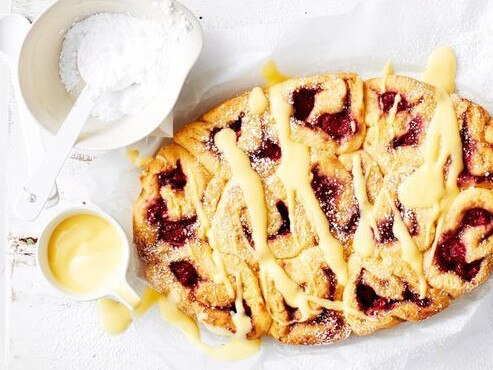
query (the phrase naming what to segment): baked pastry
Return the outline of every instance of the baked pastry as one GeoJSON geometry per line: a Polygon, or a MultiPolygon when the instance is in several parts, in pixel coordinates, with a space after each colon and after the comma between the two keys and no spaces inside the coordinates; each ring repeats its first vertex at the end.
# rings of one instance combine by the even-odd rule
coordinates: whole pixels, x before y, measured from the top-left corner
{"type": "Polygon", "coordinates": [[[222,104],[175,134],[174,143],[163,147],[141,175],[142,191],[134,208],[134,240],[149,283],[162,294],[174,294],[179,309],[212,330],[253,338],[268,335],[289,344],[326,344],[346,338],[352,332],[362,335],[406,321],[420,321],[446,308],[450,300],[478,286],[489,276],[493,262],[493,124],[484,108],[458,96],[445,94],[433,86],[402,76],[388,76],[363,82],[356,74],[340,73],[289,80],[264,90],[256,88],[222,104]],[[432,178],[434,185],[426,192],[421,183],[432,178]]]}

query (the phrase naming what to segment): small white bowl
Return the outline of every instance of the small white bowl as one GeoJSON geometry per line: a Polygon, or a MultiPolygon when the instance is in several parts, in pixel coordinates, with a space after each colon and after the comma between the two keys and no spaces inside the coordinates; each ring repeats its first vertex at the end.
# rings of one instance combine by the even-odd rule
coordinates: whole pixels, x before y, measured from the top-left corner
{"type": "MultiPolygon", "coordinates": [[[[96,13],[107,12],[124,13],[161,23],[169,22],[169,16],[162,11],[157,0],[59,0],[47,9],[33,24],[24,42],[19,59],[18,77],[23,98],[29,110],[42,127],[50,133],[55,134],[73,106],[75,99],[71,94],[67,93],[59,76],[59,56],[64,35],[73,23],[96,13]]],[[[203,38],[201,27],[195,16],[181,4],[174,2],[174,14],[181,14],[189,23],[189,29],[185,36],[178,39],[170,38],[168,48],[170,57],[169,66],[170,76],[162,90],[139,115],[129,116],[114,122],[102,122],[92,116],[87,122],[76,146],[83,149],[98,150],[109,150],[129,145],[140,140],[155,130],[171,112],[180,92],[185,79],[198,57],[202,48],[203,38]]]]}
{"type": "Polygon", "coordinates": [[[97,207],[91,206],[77,206],[63,210],[52,218],[44,228],[38,240],[37,251],[37,265],[40,271],[50,285],[69,297],[84,301],[97,299],[109,295],[116,297],[130,308],[136,307],[140,300],[139,296],[127,282],[126,275],[130,258],[130,243],[123,229],[115,219],[97,207]],[[109,222],[112,227],[116,230],[121,240],[123,251],[122,259],[120,268],[117,274],[117,279],[119,282],[120,290],[112,289],[107,289],[85,294],[74,292],[68,289],[60,283],[54,276],[50,268],[48,258],[48,245],[51,237],[56,227],[67,218],[82,214],[86,214],[98,216],[109,222]]]}

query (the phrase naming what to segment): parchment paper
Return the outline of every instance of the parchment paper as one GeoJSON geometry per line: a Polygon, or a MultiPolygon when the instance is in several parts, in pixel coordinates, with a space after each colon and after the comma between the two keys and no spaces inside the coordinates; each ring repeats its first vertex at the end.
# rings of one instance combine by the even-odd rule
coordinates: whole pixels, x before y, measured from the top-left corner
{"type": "MultiPolygon", "coordinates": [[[[348,14],[318,18],[287,26],[283,37],[278,40],[269,39],[269,26],[244,29],[245,39],[234,43],[207,45],[199,62],[188,79],[175,110],[175,130],[223,100],[262,83],[258,67],[268,58],[276,59],[283,73],[296,76],[335,71],[355,71],[365,78],[379,75],[386,60],[393,59],[396,73],[418,76],[425,66],[428,54],[437,46],[448,45],[455,49],[458,59],[457,87],[459,93],[481,104],[493,113],[493,1],[484,0],[420,1],[365,1],[348,14]]],[[[319,347],[284,346],[266,338],[261,353],[245,361],[232,363],[220,363],[201,353],[178,332],[164,323],[156,309],[134,323],[135,329],[141,333],[141,340],[162,355],[163,363],[173,368],[257,368],[274,369],[363,368],[493,368],[493,282],[489,281],[478,289],[454,302],[443,312],[421,323],[408,323],[365,337],[352,336],[341,344],[319,347]]],[[[129,164],[124,150],[104,154],[89,170],[93,185],[90,190],[91,200],[111,213],[122,223],[130,234],[131,207],[139,192],[138,171],[129,164]]],[[[160,144],[159,139],[151,139],[151,143],[138,143],[150,151],[160,144]]],[[[219,339],[207,336],[211,341],[219,339]]]]}

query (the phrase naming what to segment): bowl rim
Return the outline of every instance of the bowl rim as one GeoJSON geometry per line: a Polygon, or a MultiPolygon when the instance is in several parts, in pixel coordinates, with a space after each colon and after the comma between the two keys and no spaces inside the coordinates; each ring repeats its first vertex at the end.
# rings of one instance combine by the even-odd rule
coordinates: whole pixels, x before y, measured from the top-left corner
{"type": "MultiPolygon", "coordinates": [[[[163,116],[160,121],[156,121],[156,125],[152,126],[145,130],[139,131],[139,134],[130,139],[124,140],[120,140],[116,143],[112,144],[108,141],[105,145],[93,144],[84,140],[81,143],[80,136],[74,145],[74,149],[100,151],[119,149],[133,144],[143,139],[151,134],[158,129],[160,125],[167,121],[170,116],[173,117],[173,110],[181,92],[184,84],[193,67],[199,58],[203,48],[204,40],[204,33],[201,25],[196,16],[183,4],[175,0],[171,0],[174,6],[178,7],[180,12],[184,13],[189,21],[191,21],[196,30],[199,42],[198,51],[190,63],[190,68],[186,74],[183,74],[182,78],[178,80],[181,88],[177,90],[175,96],[173,96],[175,103],[167,114],[163,116]]],[[[43,19],[49,17],[54,8],[61,6],[65,2],[73,0],[57,0],[52,3],[48,4],[34,20],[22,43],[16,65],[16,72],[14,77],[19,87],[21,99],[27,108],[28,113],[40,128],[42,132],[47,134],[50,139],[57,134],[39,121],[26,98],[25,88],[23,88],[21,73],[21,66],[25,52],[27,41],[33,37],[33,31],[39,22],[43,19]]],[[[78,20],[77,15],[73,15],[72,23],[78,20]]],[[[99,10],[93,9],[90,14],[96,14],[99,10]]],[[[48,138],[47,143],[50,143],[48,138]]]]}

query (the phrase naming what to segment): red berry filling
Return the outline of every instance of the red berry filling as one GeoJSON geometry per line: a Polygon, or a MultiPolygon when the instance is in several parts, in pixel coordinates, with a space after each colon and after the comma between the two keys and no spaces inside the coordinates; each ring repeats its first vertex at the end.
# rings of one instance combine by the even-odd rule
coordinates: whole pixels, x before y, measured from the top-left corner
{"type": "Polygon", "coordinates": [[[361,282],[358,282],[356,289],[356,294],[357,298],[360,308],[366,315],[373,316],[379,312],[377,311],[383,311],[390,310],[395,301],[379,296],[372,287],[361,282]]]}
{"type": "Polygon", "coordinates": [[[248,242],[252,248],[255,248],[253,239],[252,235],[252,231],[251,231],[249,226],[242,220],[242,222],[241,223],[243,232],[248,242]]]}
{"type": "Polygon", "coordinates": [[[390,216],[386,218],[378,221],[377,224],[377,228],[379,235],[377,242],[384,244],[388,243],[393,242],[397,239],[396,238],[393,232],[393,226],[394,220],[393,216],[390,216]]]}
{"type": "Polygon", "coordinates": [[[176,167],[168,171],[162,172],[157,175],[158,182],[161,187],[165,186],[170,185],[173,190],[183,190],[187,182],[187,178],[182,169],[181,162],[179,159],[176,164],[176,167]]]}
{"type": "Polygon", "coordinates": [[[321,173],[318,167],[314,167],[312,170],[312,176],[313,174],[311,185],[316,197],[318,200],[323,211],[328,219],[331,230],[340,239],[345,240],[355,232],[360,216],[359,209],[356,203],[354,206],[350,218],[345,224],[341,225],[338,222],[336,217],[339,211],[337,209],[337,200],[344,190],[344,184],[337,179],[329,178],[321,173]]]}
{"type": "Polygon", "coordinates": [[[281,219],[281,225],[278,230],[275,234],[269,236],[269,239],[272,239],[278,236],[286,235],[286,234],[290,233],[290,224],[289,213],[288,209],[286,205],[283,201],[279,200],[276,203],[276,207],[280,215],[281,219]]]}
{"type": "Polygon", "coordinates": [[[346,104],[341,112],[331,114],[329,113],[325,113],[319,116],[311,125],[312,127],[317,128],[326,133],[334,140],[340,142],[356,132],[356,124],[353,117],[348,105],[346,104]]]}
{"type": "Polygon", "coordinates": [[[264,159],[268,159],[274,162],[278,162],[281,158],[282,152],[281,154],[281,149],[279,145],[268,138],[263,140],[260,147],[256,150],[250,154],[250,161],[255,162],[260,161],[264,159]]]}
{"type": "Polygon", "coordinates": [[[235,132],[237,136],[237,138],[241,136],[242,121],[245,115],[244,112],[241,112],[236,120],[232,121],[227,124],[227,126],[235,132]]]}
{"type": "Polygon", "coordinates": [[[300,87],[292,93],[292,103],[294,110],[293,114],[294,118],[300,121],[306,121],[314,107],[316,94],[320,91],[319,87],[308,88],[304,87],[300,87]]]}
{"type": "Polygon", "coordinates": [[[402,146],[413,146],[413,147],[417,146],[422,135],[423,129],[423,125],[422,121],[420,117],[414,117],[408,124],[407,130],[402,134],[394,138],[391,143],[392,148],[395,149],[402,146]]]}
{"type": "Polygon", "coordinates": [[[462,239],[462,234],[467,228],[476,227],[486,227],[485,237],[488,237],[493,230],[493,214],[486,210],[481,208],[472,208],[465,212],[459,226],[455,231],[451,231],[447,233],[442,237],[440,242],[437,247],[434,260],[440,270],[444,272],[453,272],[462,279],[469,282],[472,281],[479,271],[483,259],[479,259],[470,263],[466,263],[466,246],[462,239]]]}
{"type": "Polygon", "coordinates": [[[290,306],[284,301],[284,307],[286,311],[288,317],[288,321],[293,321],[297,320],[297,315],[298,309],[290,306]]]}
{"type": "Polygon", "coordinates": [[[372,287],[362,282],[362,275],[361,273],[356,285],[356,297],[360,308],[367,316],[374,316],[383,311],[387,311],[391,310],[400,303],[407,302],[411,302],[422,308],[427,307],[432,303],[428,298],[420,299],[419,294],[412,292],[407,284],[405,283],[405,288],[402,294],[403,299],[391,299],[378,295],[372,287]]]}
{"type": "Polygon", "coordinates": [[[194,266],[191,262],[184,260],[174,261],[169,264],[169,268],[179,282],[184,286],[188,288],[193,288],[198,282],[200,278],[198,273],[194,266]]]}
{"type": "MultiPolygon", "coordinates": [[[[397,96],[397,93],[392,91],[387,91],[379,95],[379,99],[380,107],[383,112],[388,113],[394,105],[396,96],[397,96]]],[[[406,110],[408,110],[410,107],[407,101],[403,96],[404,95],[400,94],[401,99],[399,103],[397,105],[397,109],[396,113],[406,110]]]]}
{"type": "Polygon", "coordinates": [[[457,181],[459,187],[464,188],[471,186],[484,184],[493,182],[493,171],[489,171],[482,175],[474,175],[470,172],[470,168],[473,156],[476,151],[477,147],[476,143],[471,137],[468,131],[466,123],[466,116],[465,113],[462,117],[463,122],[463,126],[460,131],[461,139],[462,140],[464,169],[459,175],[457,181]]]}
{"type": "Polygon", "coordinates": [[[158,224],[163,220],[167,218],[168,214],[167,206],[165,201],[161,198],[159,198],[159,199],[152,203],[147,209],[147,218],[148,222],[152,225],[156,225],[158,224]]]}
{"type": "Polygon", "coordinates": [[[430,306],[432,302],[431,301],[430,299],[425,297],[426,298],[421,299],[419,298],[419,294],[414,292],[410,290],[409,286],[405,283],[405,289],[403,293],[403,301],[408,301],[413,303],[422,308],[424,308],[430,306]]]}
{"type": "Polygon", "coordinates": [[[472,208],[466,212],[463,218],[462,223],[465,225],[473,227],[486,226],[491,226],[489,225],[493,220],[493,215],[488,211],[484,209],[480,208],[472,208]]]}
{"type": "MultiPolygon", "coordinates": [[[[379,239],[375,238],[377,242],[384,244],[396,241],[397,240],[393,232],[394,216],[390,216],[377,222],[377,228],[379,235],[379,239]]],[[[414,236],[418,234],[418,226],[417,222],[415,218],[415,212],[409,211],[413,218],[411,220],[412,224],[411,229],[406,225],[411,236],[414,236]]]]}
{"type": "MultiPolygon", "coordinates": [[[[393,232],[394,219],[394,215],[388,215],[387,217],[377,222],[377,227],[379,238],[374,237],[377,242],[384,244],[396,241],[396,238],[393,232]]],[[[408,222],[406,225],[411,236],[417,235],[419,231],[419,227],[416,216],[415,212],[411,210],[407,210],[396,198],[395,203],[396,208],[399,210],[401,217],[405,220],[410,221],[411,225],[409,228],[408,222]]]]}
{"type": "Polygon", "coordinates": [[[329,289],[325,298],[333,301],[335,298],[336,289],[337,285],[337,279],[334,273],[330,268],[326,267],[327,268],[322,268],[322,271],[327,278],[327,279],[329,283],[329,289]]]}
{"type": "Polygon", "coordinates": [[[411,222],[411,227],[407,226],[408,229],[411,236],[416,236],[419,232],[419,225],[417,221],[417,217],[415,212],[413,210],[409,210],[404,207],[398,199],[395,200],[395,205],[397,209],[398,209],[400,213],[402,218],[411,222]]]}
{"type": "MultiPolygon", "coordinates": [[[[252,313],[251,308],[245,300],[243,299],[242,303],[245,311],[245,315],[249,316],[247,317],[252,317],[252,313]]],[[[236,306],[234,303],[229,307],[228,311],[235,313],[237,313],[236,306]]]]}
{"type": "Polygon", "coordinates": [[[339,142],[345,140],[351,135],[355,134],[358,129],[350,108],[350,95],[348,92],[342,111],[335,113],[324,113],[308,123],[307,120],[314,107],[316,94],[322,90],[318,87],[307,88],[305,87],[300,87],[292,93],[292,103],[294,110],[293,116],[297,121],[305,126],[325,132],[330,138],[339,142]]]}
{"type": "MultiPolygon", "coordinates": [[[[236,137],[239,138],[241,135],[242,122],[245,115],[244,112],[241,112],[236,120],[232,121],[231,121],[224,126],[227,127],[231,129],[236,133],[236,137]]],[[[219,127],[214,127],[211,131],[209,135],[209,136],[205,142],[206,146],[213,152],[217,155],[219,153],[218,149],[215,144],[214,139],[215,135],[220,131],[223,129],[219,127]]]]}
{"type": "Polygon", "coordinates": [[[168,217],[168,212],[166,202],[161,198],[160,198],[147,208],[147,219],[150,224],[157,227],[157,234],[158,240],[162,241],[174,247],[180,247],[184,245],[186,241],[193,237],[193,226],[196,221],[196,216],[185,218],[178,220],[170,220],[168,217]]]}
{"type": "MultiPolygon", "coordinates": [[[[281,219],[281,224],[277,232],[268,236],[268,240],[272,240],[280,236],[287,235],[290,231],[290,224],[289,213],[288,209],[286,205],[283,201],[279,200],[276,203],[276,207],[280,215],[281,219]]],[[[254,248],[254,242],[252,236],[252,232],[249,227],[246,223],[242,222],[242,230],[250,245],[254,248]]]]}
{"type": "Polygon", "coordinates": [[[356,204],[352,211],[350,218],[343,226],[342,228],[342,232],[347,236],[353,235],[355,232],[359,223],[360,215],[359,208],[357,204],[356,204]]]}
{"type": "Polygon", "coordinates": [[[326,327],[328,331],[327,333],[323,333],[329,338],[335,336],[343,329],[344,325],[344,321],[343,317],[341,313],[334,310],[329,310],[324,308],[320,314],[314,318],[310,320],[306,321],[306,324],[310,325],[321,325],[326,327]]]}
{"type": "Polygon", "coordinates": [[[459,175],[457,181],[459,187],[464,188],[471,186],[477,185],[478,186],[484,184],[493,182],[493,172],[489,172],[485,175],[473,175],[465,168],[459,175]]]}
{"type": "Polygon", "coordinates": [[[474,261],[471,263],[466,263],[465,261],[466,247],[458,235],[454,237],[449,238],[442,244],[438,245],[435,257],[435,261],[442,272],[453,272],[464,280],[471,282],[479,271],[482,259],[474,261]]]}
{"type": "Polygon", "coordinates": [[[182,219],[178,221],[166,221],[159,227],[158,232],[158,238],[163,241],[175,247],[180,247],[184,245],[186,241],[190,239],[193,235],[192,227],[196,221],[196,216],[192,216],[194,217],[182,219]]]}

